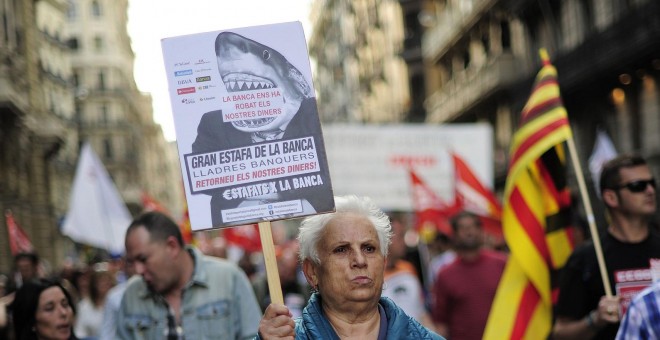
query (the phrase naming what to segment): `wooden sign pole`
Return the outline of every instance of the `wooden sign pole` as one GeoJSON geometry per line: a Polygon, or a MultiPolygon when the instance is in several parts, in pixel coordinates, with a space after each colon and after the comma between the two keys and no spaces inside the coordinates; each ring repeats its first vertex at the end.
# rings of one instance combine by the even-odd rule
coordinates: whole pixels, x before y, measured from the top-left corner
{"type": "Polygon", "coordinates": [[[258,224],[265,264],[269,290],[270,293],[271,303],[284,304],[282,291],[277,264],[271,229],[271,223],[267,221],[268,222],[259,222],[258,224]]]}
{"type": "Polygon", "coordinates": [[[584,206],[586,215],[597,258],[598,265],[605,291],[607,297],[612,297],[613,294],[608,275],[599,235],[597,227],[595,223],[595,219],[584,179],[584,177],[577,153],[577,149],[573,139],[571,136],[567,141],[572,162],[576,175],[581,196],[584,206]]]}

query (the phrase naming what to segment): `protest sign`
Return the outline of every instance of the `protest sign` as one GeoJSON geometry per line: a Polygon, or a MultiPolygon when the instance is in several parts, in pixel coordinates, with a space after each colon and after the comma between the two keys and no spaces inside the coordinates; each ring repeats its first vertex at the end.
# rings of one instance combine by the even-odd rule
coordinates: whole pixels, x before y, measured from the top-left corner
{"type": "Polygon", "coordinates": [[[309,60],[302,25],[298,22],[286,23],[217,31],[163,39],[162,44],[181,164],[192,229],[196,230],[246,224],[334,211],[333,194],[312,81],[309,60]]]}

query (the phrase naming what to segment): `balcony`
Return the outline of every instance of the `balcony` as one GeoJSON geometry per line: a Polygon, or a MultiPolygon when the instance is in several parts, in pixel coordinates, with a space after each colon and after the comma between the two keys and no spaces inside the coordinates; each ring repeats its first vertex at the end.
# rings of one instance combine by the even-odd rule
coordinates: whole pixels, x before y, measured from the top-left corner
{"type": "Polygon", "coordinates": [[[123,133],[125,133],[135,126],[127,121],[109,121],[105,122],[101,121],[83,121],[79,123],[80,127],[83,131],[86,130],[99,130],[120,131],[123,133]]]}
{"type": "Polygon", "coordinates": [[[427,122],[434,123],[440,123],[451,122],[457,118],[464,112],[490,96],[498,90],[511,86],[517,80],[526,74],[525,70],[519,66],[523,64],[510,54],[502,54],[490,60],[478,70],[466,70],[464,74],[454,77],[441,88],[426,99],[425,104],[427,112],[427,122]]]}
{"type": "Polygon", "coordinates": [[[13,112],[16,116],[23,115],[29,112],[29,105],[27,93],[28,89],[27,80],[25,76],[26,72],[26,67],[24,57],[9,52],[5,52],[0,55],[4,61],[0,66],[0,107],[4,109],[8,109],[13,112]]]}
{"type": "Polygon", "coordinates": [[[474,0],[470,3],[466,2],[466,5],[461,8],[448,9],[439,16],[436,21],[438,24],[432,29],[427,32],[422,38],[422,50],[423,58],[427,60],[438,60],[468,31],[478,22],[480,18],[498,2],[498,0],[474,0]]]}
{"type": "Polygon", "coordinates": [[[650,1],[645,4],[631,9],[623,14],[620,19],[603,30],[590,35],[582,44],[559,56],[555,64],[560,73],[559,81],[563,91],[568,92],[586,85],[591,86],[598,86],[612,80],[612,74],[602,70],[610,70],[616,74],[633,71],[647,67],[649,59],[657,59],[660,53],[660,1],[650,1]]]}

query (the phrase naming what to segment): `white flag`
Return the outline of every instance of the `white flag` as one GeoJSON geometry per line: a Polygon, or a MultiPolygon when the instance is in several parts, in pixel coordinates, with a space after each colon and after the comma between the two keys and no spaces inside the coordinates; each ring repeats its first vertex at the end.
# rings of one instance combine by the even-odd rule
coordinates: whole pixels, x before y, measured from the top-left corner
{"type": "Polygon", "coordinates": [[[63,233],[77,242],[105,249],[114,254],[124,253],[124,240],[126,229],[131,222],[132,218],[117,189],[102,163],[89,144],[85,143],[82,148],[77,167],[69,202],[69,209],[63,224],[63,233]]]}
{"type": "Polygon", "coordinates": [[[596,191],[600,196],[599,182],[602,166],[608,161],[616,157],[617,153],[611,140],[607,134],[603,130],[598,130],[596,139],[593,151],[589,159],[589,167],[596,191]]]}

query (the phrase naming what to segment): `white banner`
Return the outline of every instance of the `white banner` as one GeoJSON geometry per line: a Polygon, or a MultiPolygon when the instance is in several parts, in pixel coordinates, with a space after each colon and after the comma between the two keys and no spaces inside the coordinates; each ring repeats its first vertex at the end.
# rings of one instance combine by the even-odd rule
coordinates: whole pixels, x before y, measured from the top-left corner
{"type": "Polygon", "coordinates": [[[359,125],[330,124],[322,126],[334,191],[336,195],[354,194],[372,197],[382,209],[391,210],[412,211],[412,204],[410,182],[407,170],[410,166],[422,177],[427,185],[447,202],[452,202],[454,197],[454,184],[453,162],[449,152],[453,151],[460,155],[470,166],[485,186],[493,188],[493,166],[492,127],[487,124],[458,124],[436,125],[397,124],[385,125],[359,125]]]}

